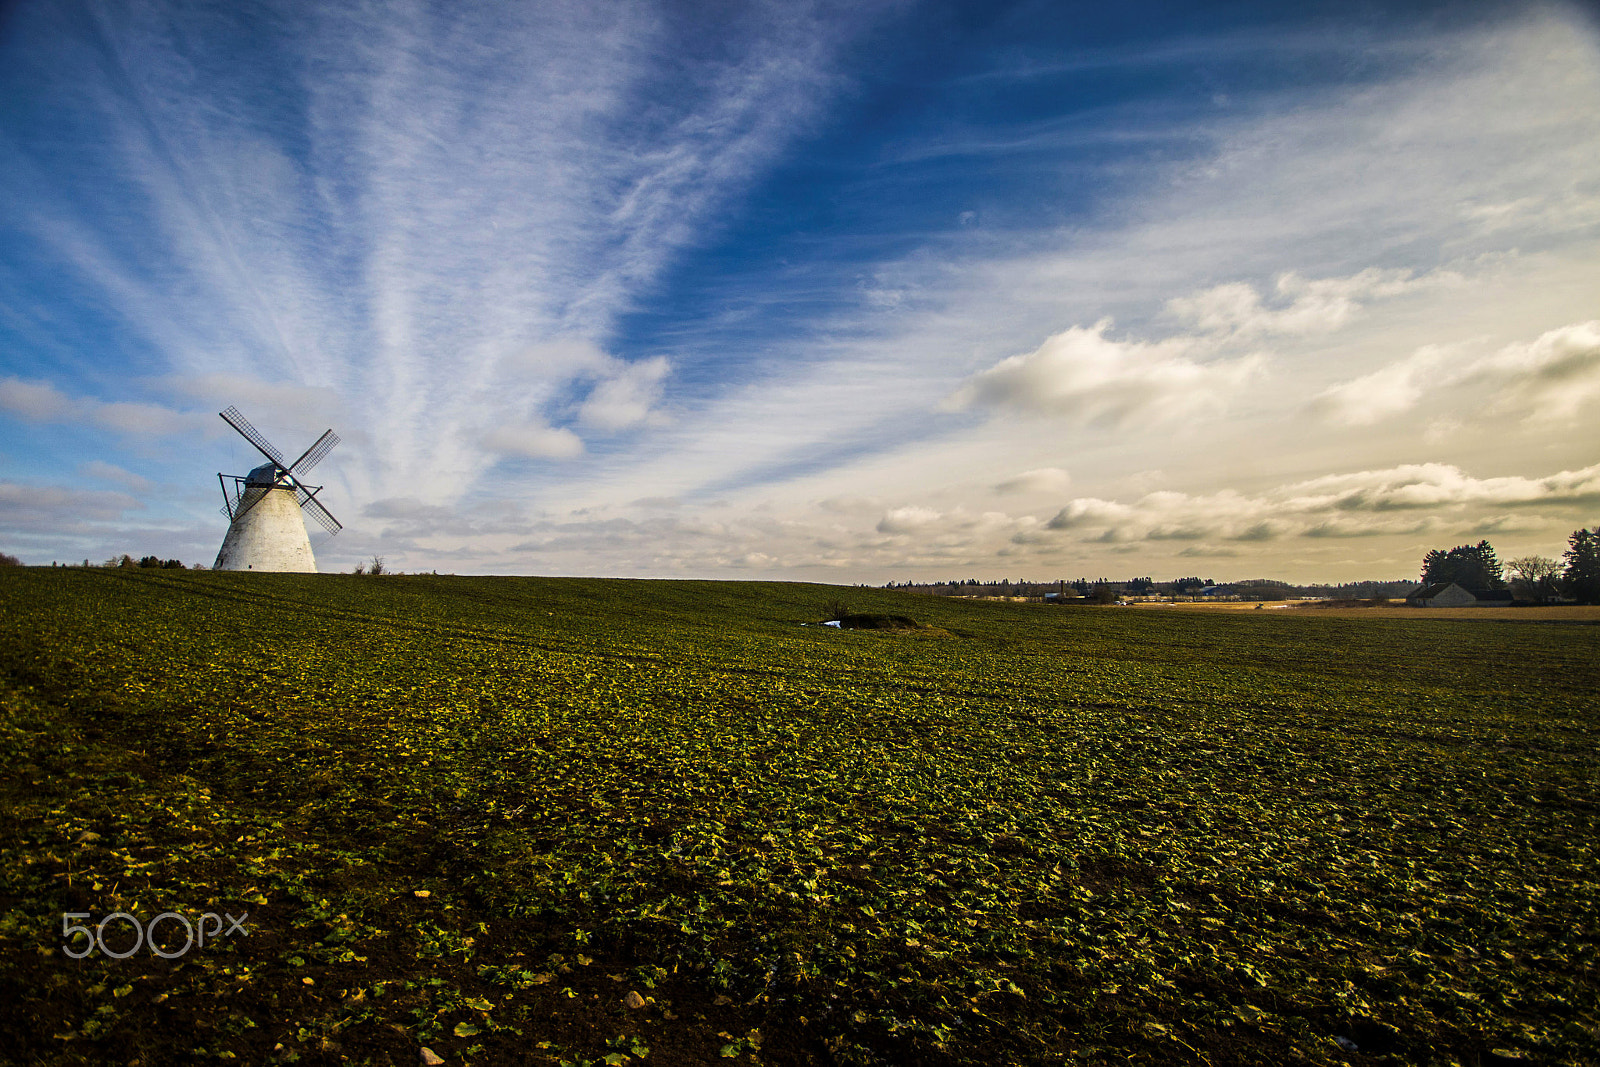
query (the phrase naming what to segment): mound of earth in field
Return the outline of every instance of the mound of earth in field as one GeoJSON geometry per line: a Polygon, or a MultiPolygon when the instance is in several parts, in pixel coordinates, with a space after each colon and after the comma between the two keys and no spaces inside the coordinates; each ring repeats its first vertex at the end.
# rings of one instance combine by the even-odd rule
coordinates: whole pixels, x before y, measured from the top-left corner
{"type": "Polygon", "coordinates": [[[838,620],[842,628],[890,630],[921,629],[920,624],[908,617],[896,615],[862,614],[846,614],[838,620]]]}

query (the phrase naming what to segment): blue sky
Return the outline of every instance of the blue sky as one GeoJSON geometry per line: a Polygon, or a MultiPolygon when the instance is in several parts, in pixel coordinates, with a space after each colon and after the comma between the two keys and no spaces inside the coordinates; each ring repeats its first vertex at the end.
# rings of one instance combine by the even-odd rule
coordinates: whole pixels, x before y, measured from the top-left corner
{"type": "Polygon", "coordinates": [[[234,403],[288,453],[332,425],[345,441],[317,471],[346,532],[316,548],[326,570],[378,553],[405,570],[868,580],[980,576],[1269,575],[1305,580],[1408,576],[1427,549],[1490,536],[1503,555],[1558,554],[1569,531],[1600,520],[1600,29],[1584,8],[1554,4],[708,4],[145,3],[24,3],[7,8],[0,30],[0,546],[32,563],[134,552],[209,561],[226,526],[214,475],[252,467],[253,456],[214,413],[234,403]]]}

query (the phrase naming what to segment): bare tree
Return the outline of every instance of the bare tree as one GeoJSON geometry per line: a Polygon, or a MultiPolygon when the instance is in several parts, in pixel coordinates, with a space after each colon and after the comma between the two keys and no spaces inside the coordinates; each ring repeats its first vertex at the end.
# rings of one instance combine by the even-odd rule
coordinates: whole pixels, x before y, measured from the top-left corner
{"type": "Polygon", "coordinates": [[[1507,566],[1512,575],[1514,587],[1519,594],[1531,600],[1545,602],[1553,599],[1557,594],[1562,571],[1560,564],[1552,559],[1540,556],[1528,556],[1510,560],[1507,566]]]}

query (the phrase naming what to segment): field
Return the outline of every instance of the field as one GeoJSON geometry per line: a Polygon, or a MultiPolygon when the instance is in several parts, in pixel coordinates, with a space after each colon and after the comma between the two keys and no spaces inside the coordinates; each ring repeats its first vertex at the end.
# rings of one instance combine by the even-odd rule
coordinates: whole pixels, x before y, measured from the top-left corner
{"type": "MultiPolygon", "coordinates": [[[[423,1046],[452,1064],[1457,1063],[1600,1063],[1597,721],[1600,717],[1600,626],[1440,619],[1423,626],[1390,612],[1168,612],[970,602],[812,585],[0,568],[0,1063],[417,1063],[423,1046]],[[189,949],[177,922],[121,960],[62,924],[95,925],[112,913],[243,914],[243,929],[189,949]],[[838,595],[855,610],[914,616],[922,631],[842,631],[815,625],[838,595]]],[[[133,948],[133,929],[119,918],[100,933],[111,952],[133,948]]]]}

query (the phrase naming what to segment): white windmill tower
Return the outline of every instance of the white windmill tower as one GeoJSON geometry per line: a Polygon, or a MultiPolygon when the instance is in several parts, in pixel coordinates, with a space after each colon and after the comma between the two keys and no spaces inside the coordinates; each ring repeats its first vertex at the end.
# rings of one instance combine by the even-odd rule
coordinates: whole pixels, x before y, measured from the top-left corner
{"type": "Polygon", "coordinates": [[[269,460],[243,476],[219,474],[227,514],[231,522],[213,569],[316,573],[316,566],[302,513],[307,511],[332,535],[343,527],[315,497],[322,487],[305,485],[300,479],[340,441],[330,428],[291,464],[231,405],[220,416],[269,460]]]}

